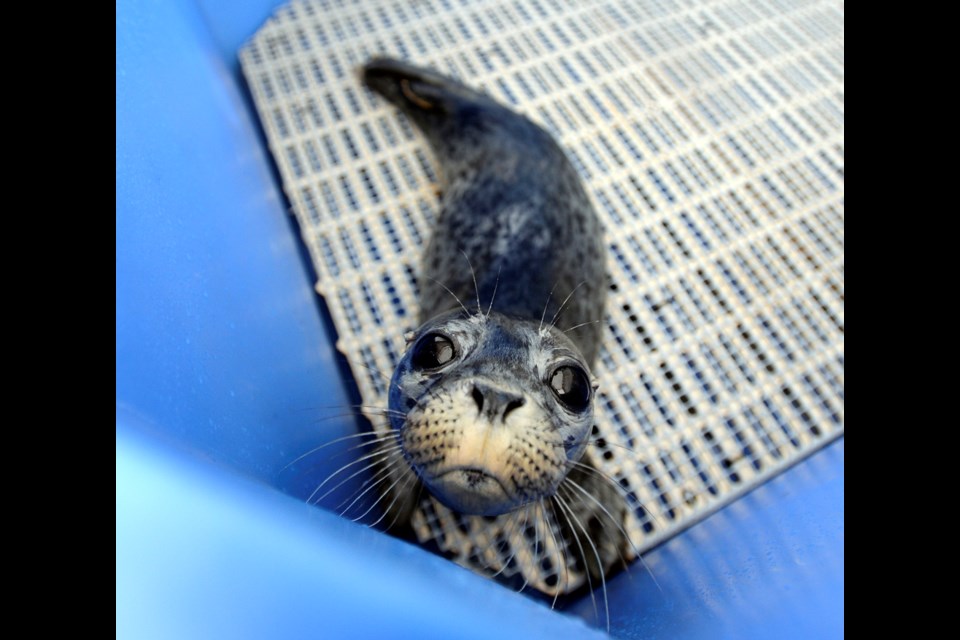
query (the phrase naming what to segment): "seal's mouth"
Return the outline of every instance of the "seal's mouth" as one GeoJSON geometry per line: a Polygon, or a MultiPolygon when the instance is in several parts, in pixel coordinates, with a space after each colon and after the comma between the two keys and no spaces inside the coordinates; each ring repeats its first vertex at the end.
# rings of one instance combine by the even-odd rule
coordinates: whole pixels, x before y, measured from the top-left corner
{"type": "Polygon", "coordinates": [[[483,469],[472,467],[458,467],[445,471],[437,476],[424,479],[434,496],[447,506],[461,513],[469,515],[499,515],[511,510],[515,506],[512,498],[501,480],[483,469]]]}

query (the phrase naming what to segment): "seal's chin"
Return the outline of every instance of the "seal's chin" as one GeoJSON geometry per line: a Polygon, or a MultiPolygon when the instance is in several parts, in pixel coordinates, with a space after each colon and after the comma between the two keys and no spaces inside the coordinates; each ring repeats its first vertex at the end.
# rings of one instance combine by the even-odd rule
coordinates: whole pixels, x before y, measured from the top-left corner
{"type": "Polygon", "coordinates": [[[483,470],[475,468],[458,468],[446,472],[439,476],[425,480],[434,496],[447,506],[463,514],[470,515],[495,516],[511,510],[515,505],[499,479],[483,470]]]}

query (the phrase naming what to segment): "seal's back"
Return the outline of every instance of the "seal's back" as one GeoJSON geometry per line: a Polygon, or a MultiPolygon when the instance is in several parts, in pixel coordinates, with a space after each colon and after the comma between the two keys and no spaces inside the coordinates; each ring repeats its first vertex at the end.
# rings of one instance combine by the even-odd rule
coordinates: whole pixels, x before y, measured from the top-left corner
{"type": "Polygon", "coordinates": [[[364,81],[404,111],[422,129],[437,156],[444,178],[441,214],[423,262],[420,322],[463,304],[492,309],[510,316],[554,322],[560,330],[568,330],[589,364],[594,361],[598,348],[607,282],[601,226],[573,166],[551,136],[540,127],[480,93],[439,74],[391,59],[377,59],[365,65],[364,81]]]}

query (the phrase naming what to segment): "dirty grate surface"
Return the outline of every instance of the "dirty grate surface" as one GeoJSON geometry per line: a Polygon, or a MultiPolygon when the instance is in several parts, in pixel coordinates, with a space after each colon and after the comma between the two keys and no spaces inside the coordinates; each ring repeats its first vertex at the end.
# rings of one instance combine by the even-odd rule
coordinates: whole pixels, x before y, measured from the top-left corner
{"type": "MultiPolygon", "coordinates": [[[[551,130],[578,169],[605,225],[611,286],[603,348],[594,370],[601,384],[597,412],[603,445],[587,451],[639,503],[627,531],[640,551],[662,541],[843,433],[844,390],[843,3],[832,1],[533,0],[295,1],[277,12],[240,52],[242,67],[318,275],[317,289],[328,304],[366,406],[386,407],[386,380],[375,371],[391,372],[416,319],[418,259],[438,209],[438,168],[420,135],[397,111],[360,85],[356,68],[376,53],[402,57],[463,79],[551,130]]],[[[427,496],[413,519],[417,535],[475,570],[519,576],[545,593],[570,592],[586,580],[554,539],[476,517],[459,517],[427,496]]],[[[376,429],[387,428],[382,416],[369,412],[376,429]]]]}

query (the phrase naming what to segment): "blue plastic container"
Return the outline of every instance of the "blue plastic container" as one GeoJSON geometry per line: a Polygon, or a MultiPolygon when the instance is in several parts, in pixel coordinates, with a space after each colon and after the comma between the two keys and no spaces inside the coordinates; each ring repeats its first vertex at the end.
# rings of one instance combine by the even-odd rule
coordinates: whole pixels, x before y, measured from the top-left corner
{"type": "MultiPolygon", "coordinates": [[[[600,634],[591,598],[585,597],[562,614],[472,574],[421,549],[303,503],[309,480],[286,472],[283,466],[318,442],[355,430],[351,417],[329,418],[351,402],[299,246],[236,64],[235,51],[269,15],[276,2],[154,2],[126,0],[117,5],[116,168],[117,634],[118,638],[453,637],[587,637],[600,634]]],[[[608,584],[612,634],[619,637],[841,637],[843,633],[843,440],[646,555],[660,588],[641,565],[608,584]]],[[[324,460],[312,472],[322,477],[338,464],[324,460]]]]}

